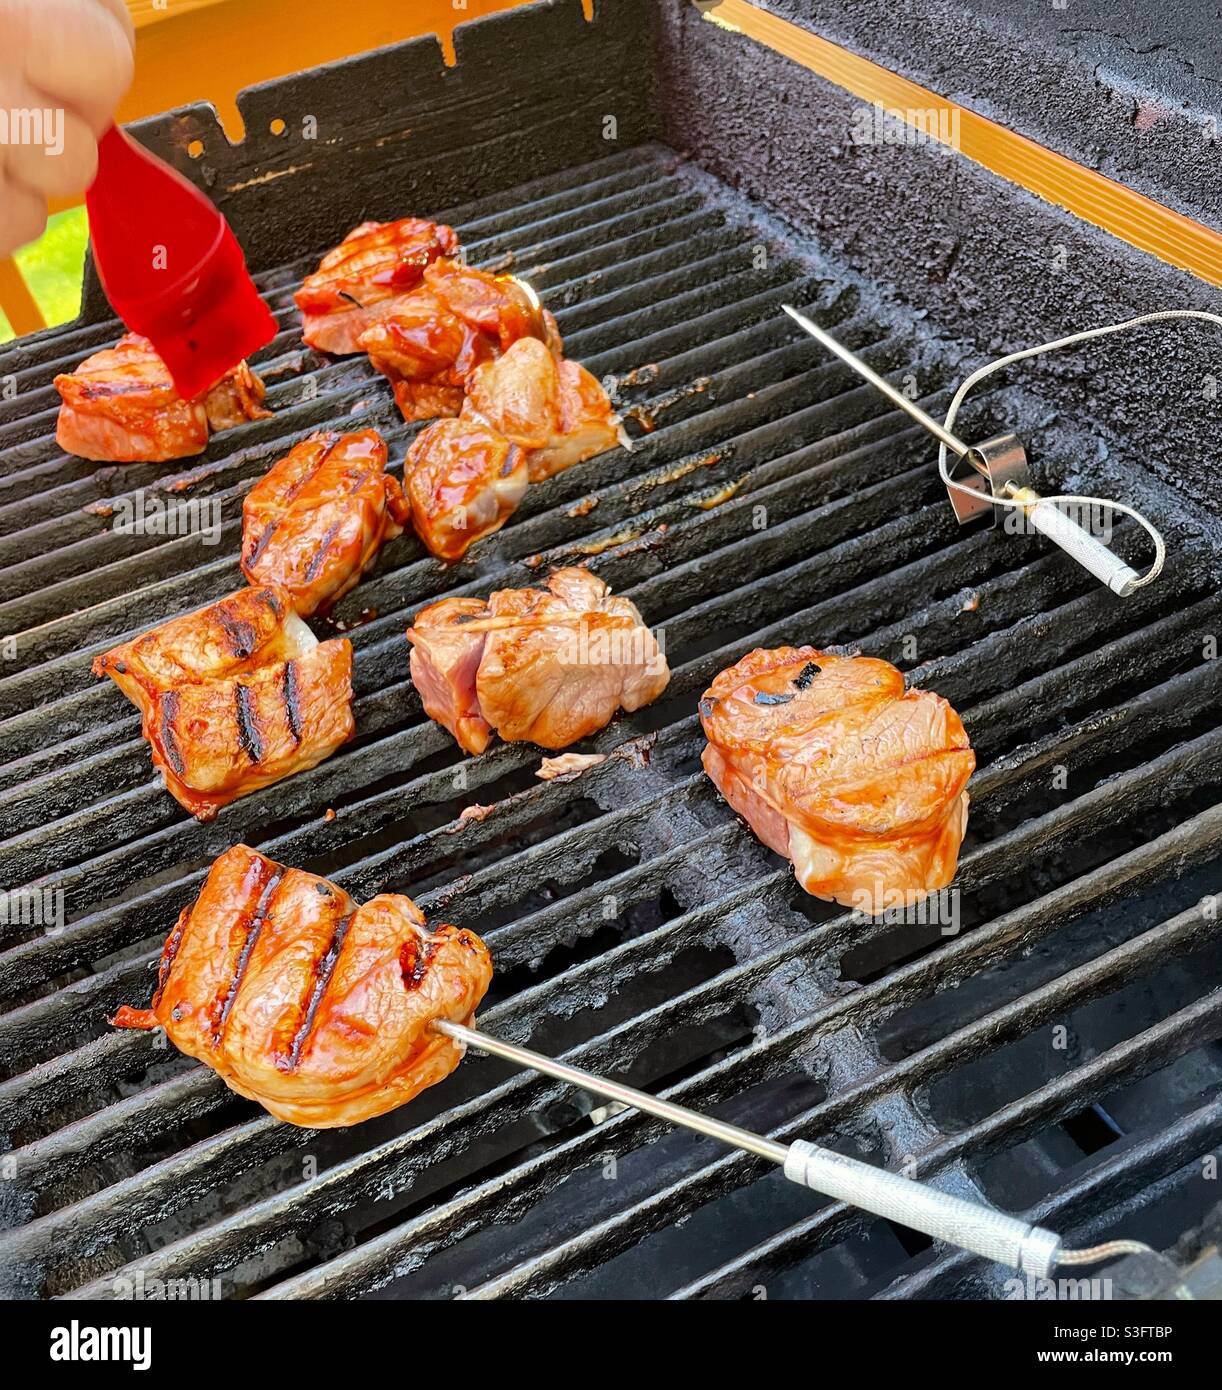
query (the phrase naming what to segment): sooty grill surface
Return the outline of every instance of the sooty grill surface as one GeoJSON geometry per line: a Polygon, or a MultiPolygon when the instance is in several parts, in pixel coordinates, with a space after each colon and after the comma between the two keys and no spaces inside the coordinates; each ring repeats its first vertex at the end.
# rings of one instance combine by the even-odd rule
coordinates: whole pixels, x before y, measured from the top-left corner
{"type": "Polygon", "coordinates": [[[162,937],[218,853],[239,840],[336,879],[357,896],[405,890],[430,914],[473,926],[488,938],[499,970],[481,1020],[488,1029],[778,1136],[812,1138],[1046,1222],[1079,1244],[1120,1232],[1159,1239],[1211,1205],[1198,1160],[1222,1135],[1222,994],[1210,858],[1219,828],[1219,686],[1203,645],[1222,605],[1189,553],[1153,590],[1119,603],[1037,540],[958,530],[936,485],[926,439],[795,330],[778,305],[797,301],[895,380],[915,371],[923,396],[945,401],[939,357],[853,283],[660,146],[644,147],[448,212],[475,262],[528,275],[556,311],[571,354],[611,380],[637,443],[534,487],[510,525],[450,571],[402,537],[338,612],[355,646],[358,740],[318,768],[230,806],[207,827],[188,820],[152,777],[137,718],[114,688],[88,674],[98,650],[236,588],[241,495],[291,443],[317,427],[379,427],[400,465],[410,431],[364,360],[326,361],[301,348],[291,295],[305,262],[260,277],[282,333],[259,360],[276,417],[219,437],[192,466],[99,468],[55,451],[52,376],[117,335],[113,322],[46,334],[12,360],[19,390],[0,419],[5,577],[0,633],[19,633],[19,658],[0,682],[2,886],[61,894],[66,924],[51,931],[9,920],[0,967],[0,1132],[7,1135],[0,1260],[11,1294],[116,1296],[138,1287],[186,1296],[647,1297],[1004,1296],[1000,1272],[788,1185],[757,1162],[479,1057],[409,1107],[348,1132],[306,1133],[275,1122],[156,1039],[106,1027],[116,1005],[146,1001],[162,937]],[[806,896],[726,808],[700,771],[695,700],[715,672],[755,645],[852,644],[894,662],[961,709],[979,756],[954,925],[863,923],[806,896]],[[513,745],[467,761],[423,714],[408,679],[404,625],[425,600],[539,580],[553,564],[587,562],[663,631],[675,678],[664,700],[590,741],[610,759],[571,783],[537,782],[538,750],[513,745]],[[221,542],[114,531],[115,501],[139,488],[163,498],[215,498],[224,520],[221,542]],[[483,820],[457,820],[471,803],[494,808],[483,820]]]}

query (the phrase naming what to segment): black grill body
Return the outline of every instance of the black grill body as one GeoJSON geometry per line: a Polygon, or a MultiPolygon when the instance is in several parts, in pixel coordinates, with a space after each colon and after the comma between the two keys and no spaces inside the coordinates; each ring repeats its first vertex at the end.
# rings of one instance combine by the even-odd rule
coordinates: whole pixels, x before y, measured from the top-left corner
{"type": "MultiPolygon", "coordinates": [[[[957,528],[923,435],[795,331],[778,306],[792,299],[935,408],[962,370],[961,354],[895,296],[820,249],[815,219],[773,220],[787,194],[758,173],[749,201],[667,144],[693,97],[654,83],[715,33],[684,11],[636,3],[603,4],[591,25],[578,5],[536,6],[461,29],[451,71],[428,40],[252,90],[241,102],[249,139],[231,148],[204,107],[146,125],[141,136],[211,190],[240,233],[282,333],[258,360],[276,416],[222,436],[189,465],[98,467],[56,452],[53,375],[118,335],[91,279],[82,320],[6,350],[1,509],[5,562],[0,634],[15,637],[0,679],[0,887],[38,889],[63,923],[7,922],[0,961],[2,1277],[16,1296],[353,1297],[1023,1297],[1007,1273],[790,1186],[759,1163],[480,1057],[406,1108],[347,1132],[287,1128],[231,1094],[209,1070],[105,1022],[118,1003],[145,1003],[162,938],[218,853],[239,840],[334,879],[359,897],[395,890],[487,937],[498,967],[482,1026],[758,1130],[816,1140],[1053,1226],[1075,1245],[1127,1234],[1164,1249],[1206,1222],[1215,1197],[1201,1161],[1222,1139],[1217,843],[1220,826],[1218,522],[1115,444],[1108,456],[1042,398],[1008,389],[983,397],[967,418],[978,434],[1026,422],[1092,481],[1140,498],[1170,533],[1173,560],[1159,585],[1119,602],[1039,539],[957,528]],[[573,355],[612,383],[637,443],[535,486],[508,527],[449,569],[401,537],[334,615],[354,640],[357,740],[318,768],[229,806],[210,826],[191,822],[155,781],[131,706],[88,670],[97,651],[235,588],[242,494],[291,444],[319,426],[378,427],[400,464],[411,433],[365,360],[326,361],[302,347],[290,292],[319,254],[358,220],[411,213],[452,221],[476,264],[514,267],[544,293],[573,355]],[[695,701],[715,673],[754,646],[806,641],[881,655],[961,709],[979,756],[956,924],[864,924],[803,894],[703,778],[695,701]],[[586,562],[663,630],[675,680],[662,701],[591,740],[609,760],[570,783],[538,782],[538,749],[502,745],[470,761],[424,716],[408,678],[404,626],[427,600],[537,581],[552,565],[586,562]],[[116,500],[137,490],[220,501],[223,538],[119,535],[110,524],[116,500]],[[275,118],[318,121],[318,145],[262,134],[275,118]]],[[[721,173],[740,183],[728,130],[721,173]]]]}

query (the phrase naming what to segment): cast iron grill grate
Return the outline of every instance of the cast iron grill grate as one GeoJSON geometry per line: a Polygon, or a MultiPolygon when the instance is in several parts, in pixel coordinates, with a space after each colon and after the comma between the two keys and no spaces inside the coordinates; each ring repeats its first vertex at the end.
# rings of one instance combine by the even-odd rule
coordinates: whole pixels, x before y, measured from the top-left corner
{"type": "Polygon", "coordinates": [[[112,1033],[104,1021],[119,1003],[145,1001],[162,936],[217,854],[239,840],[336,879],[356,895],[411,891],[427,912],[483,931],[499,964],[484,1026],[780,1136],[815,1138],[1034,1216],[1080,1243],[1153,1221],[1168,1190],[1210,1204],[1190,1165],[1222,1137],[1218,924],[1201,903],[1219,830],[1220,692],[1200,635],[1217,629],[1222,601],[1184,556],[1161,585],[1121,604],[1040,542],[958,530],[936,484],[925,438],[795,331],[778,305],[804,304],[883,372],[910,369],[911,333],[864,310],[857,287],[807,260],[669,152],[651,145],[449,212],[474,260],[529,276],[556,311],[571,354],[615,380],[638,444],[534,488],[510,526],[449,572],[403,537],[339,611],[354,640],[359,739],[327,763],[194,824],[156,784],[131,707],[87,668],[96,651],[236,587],[241,494],[294,441],[318,426],[379,427],[400,463],[410,432],[364,361],[326,362],[301,349],[290,294],[305,261],[260,277],[284,331],[261,360],[276,417],[224,436],[188,468],[97,468],[55,451],[52,375],[116,335],[113,323],[47,334],[29,350],[0,423],[6,571],[0,632],[20,634],[21,665],[0,682],[0,828],[4,886],[62,892],[68,925],[51,932],[9,923],[0,960],[0,1131],[9,1136],[0,1263],[17,1294],[115,1296],[138,1283],[237,1296],[819,1296],[1001,1293],[998,1272],[784,1184],[757,1163],[478,1057],[408,1108],[350,1132],[311,1134],[282,1126],[146,1035],[112,1033]],[[700,772],[695,700],[713,674],[750,647],[787,641],[863,645],[958,705],[978,751],[972,823],[959,877],[961,930],[862,923],[806,897],[724,806],[700,772]],[[536,581],[553,564],[586,562],[663,629],[675,678],[664,701],[592,740],[614,757],[570,784],[537,783],[538,751],[514,745],[466,762],[422,713],[408,679],[403,627],[434,596],[536,581]],[[132,489],[220,501],[223,539],[119,535],[106,515],[132,489]],[[470,803],[495,807],[486,820],[456,823],[470,803]],[[1111,1143],[1081,1117],[1113,1116],[1111,1143]]]}

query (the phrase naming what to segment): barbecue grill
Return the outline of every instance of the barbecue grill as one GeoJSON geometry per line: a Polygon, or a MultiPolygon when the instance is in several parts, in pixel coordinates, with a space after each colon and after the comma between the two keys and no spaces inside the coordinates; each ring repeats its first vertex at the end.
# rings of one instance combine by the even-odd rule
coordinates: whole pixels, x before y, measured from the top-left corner
{"type": "MultiPolygon", "coordinates": [[[[1126,445],[1103,386],[1065,368],[984,392],[966,414],[977,438],[1021,426],[1064,481],[1136,500],[1167,532],[1172,557],[1160,582],[1120,601],[1041,537],[959,528],[920,428],[803,335],[779,308],[791,301],[936,414],[970,364],[993,347],[1052,337],[1084,306],[1209,305],[1206,286],[933,149],[834,151],[853,99],[680,1],[600,0],[592,23],[575,2],[527,7],[459,29],[453,68],[423,39],[247,91],[245,142],[231,146],[203,105],[141,125],[138,136],[208,190],[236,230],[282,332],[258,360],[275,416],[221,436],[190,464],[98,466],[56,452],[53,378],[120,332],[88,272],[82,317],[0,355],[5,579],[0,615],[0,829],[7,912],[0,963],[0,1212],[4,1292],[18,1296],[650,1298],[1021,1298],[1012,1273],[791,1185],[760,1161],[477,1055],[410,1106],[348,1131],[304,1132],[275,1121],[153,1036],[111,1031],[108,1014],[148,998],[162,938],[218,853],[239,841],[333,879],[359,898],[394,890],[486,937],[499,969],[480,1021],[489,1031],[783,1140],[803,1137],[1053,1228],[1077,1247],[1129,1236],[1166,1253],[1091,1272],[1123,1294],[1216,1289],[1217,1193],[1204,1160],[1222,1141],[1222,942],[1219,938],[1218,518],[1201,500],[1205,467],[1172,468],[1177,439],[1210,439],[1198,360],[1168,332],[1104,348],[1117,389],[1146,378],[1153,415],[1187,381],[1174,418],[1141,419],[1126,445]],[[450,569],[403,536],[333,615],[354,643],[357,740],[327,762],[195,823],[160,788],[128,703],[88,670],[96,652],[237,588],[242,494],[293,443],[320,426],[380,429],[399,465],[412,433],[365,359],[327,360],[302,347],[291,291],[319,254],[359,220],[411,213],[454,223],[474,263],[523,275],[555,311],[570,352],[610,385],[636,443],[533,487],[511,524],[450,569]],[[805,895],[716,794],[700,769],[696,700],[712,676],[751,647],[789,642],[861,647],[957,705],[978,752],[971,821],[950,916],[865,922],[805,895]],[[425,717],[407,676],[406,623],[427,600],[535,582],[559,563],[586,563],[662,629],[675,679],[663,699],[589,742],[609,759],[567,783],[537,781],[538,749],[505,744],[472,761],[425,717]],[[922,234],[950,183],[975,221],[957,255],[924,257],[875,216],[883,178],[922,234]],[[220,535],[112,525],[137,496],[219,505],[220,535]],[[1029,248],[1051,233],[1075,248],[1069,269],[1033,298],[1029,248]]],[[[1113,544],[1140,568],[1141,535],[1121,525],[1113,544]]]]}

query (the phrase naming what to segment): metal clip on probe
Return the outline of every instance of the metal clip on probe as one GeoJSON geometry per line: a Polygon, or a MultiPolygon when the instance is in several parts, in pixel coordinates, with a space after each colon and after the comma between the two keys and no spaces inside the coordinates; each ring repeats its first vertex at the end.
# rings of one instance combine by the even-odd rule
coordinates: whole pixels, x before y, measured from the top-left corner
{"type": "Polygon", "coordinates": [[[1037,1278],[1048,1278],[1059,1264],[1079,1265],[1149,1249],[1135,1242],[1119,1241],[1082,1251],[1064,1251],[1060,1237],[1046,1229],[804,1141],[784,1144],[618,1083],[460,1024],[438,1019],[431,1027],[458,1043],[554,1078],[778,1164],[789,1180],[1037,1278]]]}
{"type": "MultiPolygon", "coordinates": [[[[940,471],[957,518],[962,525],[988,514],[996,526],[999,512],[1007,506],[1020,508],[1033,526],[1065,551],[1116,594],[1125,598],[1160,574],[1165,552],[1162,537],[1142,515],[1124,504],[1102,499],[1073,497],[1043,498],[1032,488],[1030,471],[1023,443],[1013,434],[999,435],[971,447],[950,431],[956,411],[969,387],[987,373],[1020,358],[1143,322],[1146,318],[1081,334],[1001,359],[969,377],[956,396],[944,425],[932,418],[843,345],[792,306],[785,303],[784,309],[801,327],[940,441],[940,471]],[[1057,506],[1057,502],[1094,503],[1124,512],[1139,521],[1154,539],[1156,558],[1151,570],[1143,577],[1057,506]],[[957,462],[953,469],[946,466],[946,451],[955,455],[957,462]]],[[[1146,317],[1180,317],[1179,313],[1146,317]]]]}

